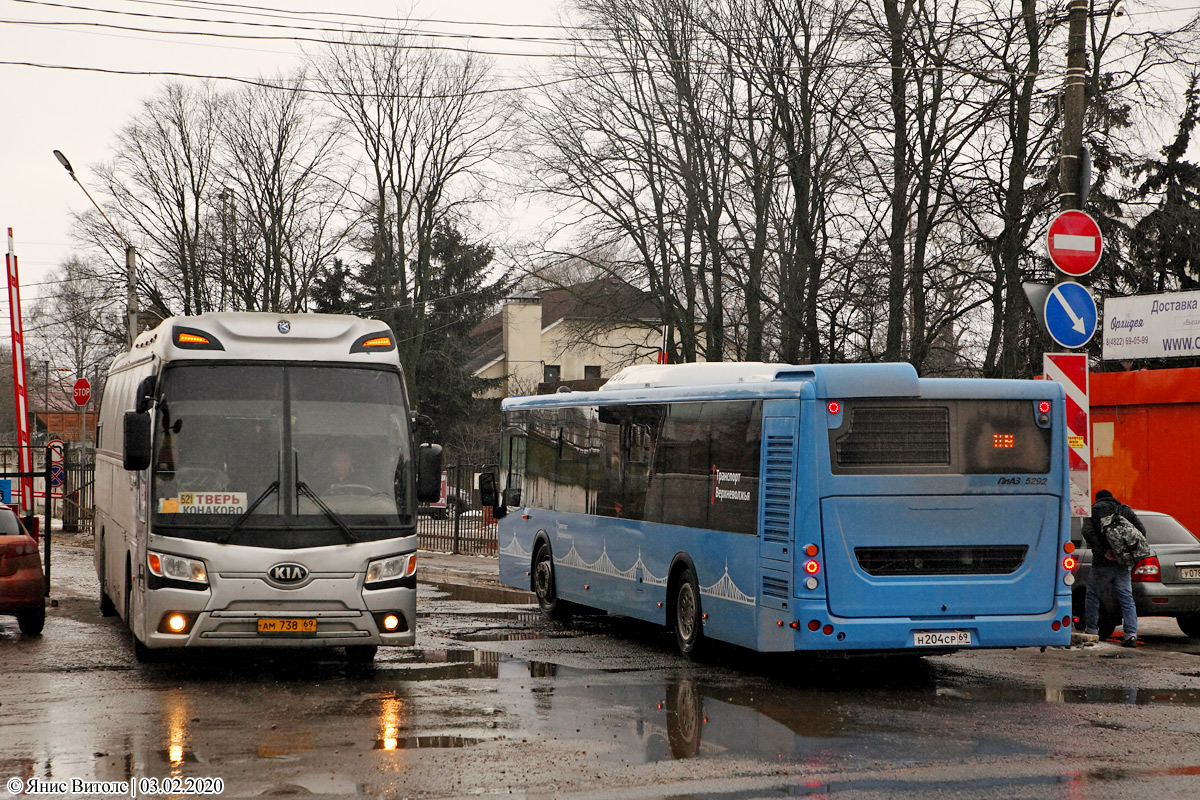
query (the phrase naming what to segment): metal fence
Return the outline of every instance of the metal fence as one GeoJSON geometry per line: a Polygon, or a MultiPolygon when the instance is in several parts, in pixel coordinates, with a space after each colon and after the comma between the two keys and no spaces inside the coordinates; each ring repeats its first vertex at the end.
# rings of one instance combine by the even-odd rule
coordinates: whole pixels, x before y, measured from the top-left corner
{"type": "Polygon", "coordinates": [[[475,477],[481,472],[495,469],[491,466],[471,465],[456,465],[445,468],[446,482],[446,501],[444,506],[423,504],[418,507],[418,546],[422,549],[441,552],[496,556],[497,552],[496,524],[489,511],[480,507],[475,477]]]}
{"type": "Polygon", "coordinates": [[[64,532],[94,533],[94,478],[95,468],[94,453],[86,453],[81,460],[78,453],[73,460],[70,453],[64,465],[65,469],[61,505],[64,532]]]}

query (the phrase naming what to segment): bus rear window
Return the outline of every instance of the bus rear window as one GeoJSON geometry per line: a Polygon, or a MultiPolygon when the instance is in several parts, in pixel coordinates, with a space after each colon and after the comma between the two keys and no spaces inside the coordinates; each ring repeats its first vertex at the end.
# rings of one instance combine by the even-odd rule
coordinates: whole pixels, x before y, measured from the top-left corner
{"type": "Polygon", "coordinates": [[[864,400],[846,402],[841,426],[830,431],[831,460],[835,474],[1042,474],[1050,472],[1052,429],[1038,425],[1032,400],[950,400],[946,401],[864,400]]]}

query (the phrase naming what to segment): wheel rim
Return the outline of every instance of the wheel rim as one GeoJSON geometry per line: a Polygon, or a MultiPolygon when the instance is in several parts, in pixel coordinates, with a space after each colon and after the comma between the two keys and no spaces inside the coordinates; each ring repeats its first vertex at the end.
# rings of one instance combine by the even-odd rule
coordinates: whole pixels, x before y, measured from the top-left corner
{"type": "Polygon", "coordinates": [[[553,578],[553,572],[549,557],[543,554],[535,568],[535,592],[541,602],[546,603],[552,603],[554,599],[553,578]]]}
{"type": "Polygon", "coordinates": [[[690,642],[694,638],[696,622],[696,604],[694,591],[690,583],[685,583],[680,588],[677,600],[677,629],[682,640],[690,642]]]}

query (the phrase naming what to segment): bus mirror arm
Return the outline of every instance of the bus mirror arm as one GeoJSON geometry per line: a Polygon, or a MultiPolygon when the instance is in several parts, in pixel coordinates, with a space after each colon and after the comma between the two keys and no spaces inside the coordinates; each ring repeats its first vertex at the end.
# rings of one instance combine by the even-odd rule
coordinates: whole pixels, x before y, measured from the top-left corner
{"type": "Polygon", "coordinates": [[[146,469],[151,464],[152,446],[151,416],[148,412],[128,411],[124,414],[123,466],[128,471],[140,471],[146,469]]]}
{"type": "Polygon", "coordinates": [[[154,376],[148,376],[141,381],[138,387],[136,398],[136,412],[143,413],[149,411],[153,405],[153,400],[156,384],[156,380],[154,376]]]}

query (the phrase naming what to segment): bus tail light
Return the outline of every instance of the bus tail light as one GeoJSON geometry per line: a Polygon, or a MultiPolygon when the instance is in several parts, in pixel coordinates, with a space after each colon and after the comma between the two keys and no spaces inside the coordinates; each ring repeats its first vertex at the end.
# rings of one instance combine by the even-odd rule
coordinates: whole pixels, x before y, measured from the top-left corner
{"type": "Polygon", "coordinates": [[[1072,571],[1076,568],[1077,564],[1076,558],[1072,555],[1067,555],[1063,560],[1063,567],[1068,571],[1072,571]]]}
{"type": "Polygon", "coordinates": [[[1136,582],[1157,582],[1161,581],[1161,575],[1160,564],[1156,555],[1143,559],[1136,564],[1131,574],[1131,581],[1136,582]]]}
{"type": "Polygon", "coordinates": [[[810,560],[805,563],[804,568],[809,575],[816,575],[820,570],[820,563],[815,560],[810,560]]]}

